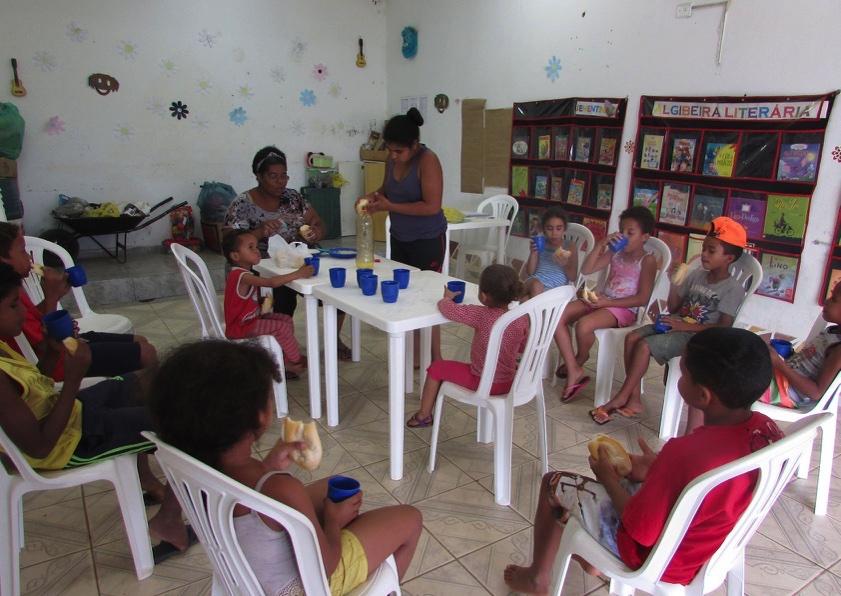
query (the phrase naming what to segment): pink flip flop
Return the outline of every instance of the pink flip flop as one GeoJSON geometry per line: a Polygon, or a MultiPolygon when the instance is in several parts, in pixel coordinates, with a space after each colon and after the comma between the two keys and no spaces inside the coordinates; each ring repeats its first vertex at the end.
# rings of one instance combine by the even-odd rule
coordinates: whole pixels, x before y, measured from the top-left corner
{"type": "Polygon", "coordinates": [[[561,397],[561,403],[568,403],[574,399],[578,394],[582,390],[590,383],[591,379],[589,376],[584,376],[576,383],[567,387],[564,393],[561,397]]]}

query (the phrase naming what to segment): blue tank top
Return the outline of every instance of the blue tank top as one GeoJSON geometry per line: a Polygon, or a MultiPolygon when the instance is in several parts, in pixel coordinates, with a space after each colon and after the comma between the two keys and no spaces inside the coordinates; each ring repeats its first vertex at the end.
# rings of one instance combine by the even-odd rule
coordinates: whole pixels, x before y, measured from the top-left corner
{"type": "MultiPolygon", "coordinates": [[[[442,210],[436,214],[425,216],[390,213],[391,227],[391,233],[398,241],[409,242],[421,239],[430,239],[439,237],[446,229],[447,223],[442,210]]],[[[427,150],[426,145],[420,145],[420,149],[409,163],[408,172],[400,182],[393,177],[393,162],[388,162],[383,190],[388,199],[395,203],[411,203],[421,201],[422,195],[421,182],[418,173],[420,158],[427,150]]]]}

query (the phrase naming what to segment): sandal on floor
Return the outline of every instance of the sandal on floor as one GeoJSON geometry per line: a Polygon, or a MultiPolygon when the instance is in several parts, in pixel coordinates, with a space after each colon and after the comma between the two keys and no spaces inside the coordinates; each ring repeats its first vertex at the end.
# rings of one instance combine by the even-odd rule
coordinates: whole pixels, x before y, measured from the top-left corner
{"type": "Polygon", "coordinates": [[[337,353],[338,359],[344,361],[348,361],[352,360],[352,350],[342,342],[340,340],[337,345],[337,353]]]}
{"type": "Polygon", "coordinates": [[[155,565],[162,563],[167,560],[176,555],[185,553],[189,548],[198,543],[198,538],[190,525],[186,526],[188,538],[188,547],[183,551],[179,549],[173,544],[167,541],[162,541],[157,545],[152,548],[153,558],[155,565]]]}
{"type": "Polygon", "coordinates": [[[637,411],[631,410],[626,407],[620,407],[614,411],[625,418],[632,419],[641,417],[642,411],[637,411]]]}
{"type": "Polygon", "coordinates": [[[407,427],[412,428],[425,428],[431,426],[433,423],[433,416],[431,415],[423,418],[419,418],[416,412],[406,423],[407,427]]]}
{"type": "Polygon", "coordinates": [[[600,406],[589,411],[589,414],[594,422],[599,425],[603,425],[612,420],[611,411],[602,406],[600,406]]]}
{"type": "Polygon", "coordinates": [[[590,383],[591,379],[589,376],[584,376],[576,383],[566,388],[560,399],[561,403],[568,403],[571,401],[590,383]]]}

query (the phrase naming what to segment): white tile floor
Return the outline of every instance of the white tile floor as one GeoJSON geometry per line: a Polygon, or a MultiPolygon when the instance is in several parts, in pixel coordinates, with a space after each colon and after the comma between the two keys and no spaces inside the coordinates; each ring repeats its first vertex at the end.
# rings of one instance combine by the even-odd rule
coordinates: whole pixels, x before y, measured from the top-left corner
{"type": "MultiPolygon", "coordinates": [[[[401,502],[414,504],[423,512],[425,531],[402,588],[405,594],[444,595],[508,594],[501,573],[508,562],[523,563],[531,560],[531,525],[540,474],[536,451],[536,414],[530,405],[518,409],[514,437],[513,499],[510,508],[495,505],[491,491],[492,447],[474,443],[475,419],[472,410],[447,404],[442,429],[438,468],[432,476],[425,471],[430,430],[407,431],[404,479],[394,482],[388,475],[387,408],[386,341],[380,333],[363,327],[364,358],[358,363],[340,363],[341,424],[335,428],[320,427],[325,453],[323,465],[314,473],[297,473],[305,481],[345,472],[362,482],[368,508],[401,502]]],[[[210,594],[210,568],[200,546],[157,567],[152,578],[137,582],[114,495],[108,485],[95,484],[76,489],[29,495],[24,504],[26,543],[21,559],[23,594],[179,594],[210,594]]],[[[819,519],[813,515],[815,478],[797,481],[788,488],[747,550],[747,593],[752,594],[841,594],[841,466],[835,465],[828,516],[819,519]]],[[[588,472],[585,442],[596,432],[608,432],[628,445],[636,445],[637,435],[656,443],[662,391],[661,370],[652,368],[647,381],[646,414],[641,420],[620,420],[599,428],[586,415],[592,401],[591,387],[575,402],[561,407],[556,398],[557,389],[547,386],[551,467],[588,472]]],[[[187,299],[180,298],[106,309],[130,316],[138,333],[147,336],[161,352],[198,336],[195,315],[187,299]]],[[[450,324],[443,335],[444,357],[468,359],[470,331],[450,324]]],[[[605,584],[572,568],[564,594],[607,594],[605,584]]],[[[308,393],[305,379],[289,383],[290,406],[295,417],[306,417],[308,393]]],[[[280,435],[277,425],[260,441],[259,449],[267,450],[280,435]]],[[[298,335],[303,340],[303,320],[300,308],[295,324],[298,335]]],[[[408,396],[407,411],[411,411],[417,396],[408,396]]]]}

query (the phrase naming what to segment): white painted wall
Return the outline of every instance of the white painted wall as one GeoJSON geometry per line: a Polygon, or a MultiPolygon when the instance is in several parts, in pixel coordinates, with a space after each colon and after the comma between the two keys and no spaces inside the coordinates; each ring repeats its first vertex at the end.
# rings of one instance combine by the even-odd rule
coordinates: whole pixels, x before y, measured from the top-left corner
{"type": "MultiPolygon", "coordinates": [[[[467,206],[477,204],[481,197],[459,193],[460,108],[455,99],[487,97],[489,108],[510,106],[513,102],[573,96],[629,96],[629,106],[624,141],[635,137],[639,95],[765,95],[806,94],[830,91],[841,86],[841,37],[838,33],[841,5],[837,0],[731,0],[722,65],[715,64],[721,8],[696,9],[691,19],[675,19],[676,0],[569,0],[562,2],[555,0],[387,0],[388,108],[396,113],[402,96],[449,94],[452,107],[442,115],[432,110],[422,130],[422,140],[437,152],[444,166],[446,203],[467,206]],[[415,60],[407,61],[400,54],[400,31],[409,24],[419,31],[419,51],[415,60]],[[555,83],[545,77],[544,67],[552,55],[559,57],[563,69],[555,83]]],[[[814,195],[795,304],[755,296],[747,306],[746,316],[753,322],[794,334],[806,331],[817,311],[816,302],[841,191],[841,165],[831,160],[831,150],[841,142],[841,102],[835,108],[827,133],[819,181],[814,195]]],[[[622,151],[617,180],[617,204],[625,205],[632,158],[622,151]]],[[[512,237],[512,250],[526,252],[524,241],[512,237]]]]}
{"type": "MultiPolygon", "coordinates": [[[[56,204],[58,193],[79,196],[93,202],[145,200],[152,203],[171,195],[194,203],[203,180],[224,180],[240,191],[253,186],[250,164],[256,149],[274,143],[288,153],[292,188],[304,184],[303,160],[307,151],[323,151],[342,161],[357,160],[359,145],[366,140],[371,120],[381,122],[386,111],[383,7],[366,0],[289,0],[197,1],[129,0],[57,2],[53,0],[0,0],[0,55],[3,61],[0,101],[14,101],[27,121],[25,144],[18,166],[27,230],[36,233],[55,224],[48,213],[56,204]],[[116,76],[120,90],[102,98],[86,85],[89,74],[99,72],[116,76]],[[17,57],[28,96],[12,99],[7,82],[10,75],[8,57],[17,57]],[[168,108],[173,100],[187,103],[190,113],[186,120],[171,118],[168,108]],[[240,128],[229,121],[229,112],[240,105],[249,119],[240,128]],[[367,68],[355,67],[359,35],[365,39],[367,68]],[[53,115],[64,121],[64,132],[51,136],[44,128],[53,115]],[[298,96],[306,88],[316,94],[315,106],[303,107],[298,96]],[[126,58],[117,50],[123,41],[136,44],[136,57],[126,58]],[[312,75],[314,64],[326,64],[328,76],[321,82],[312,75]],[[203,31],[215,37],[211,48],[199,42],[203,31]],[[74,38],[69,30],[71,22],[83,30],[74,38]],[[171,61],[176,72],[168,73],[163,61],[171,61]],[[302,52],[292,52],[296,41],[304,44],[302,52]],[[207,81],[209,90],[201,90],[199,81],[207,81]],[[118,134],[124,125],[129,135],[118,134]]],[[[130,245],[154,245],[169,236],[168,219],[130,236],[130,245]]]]}

